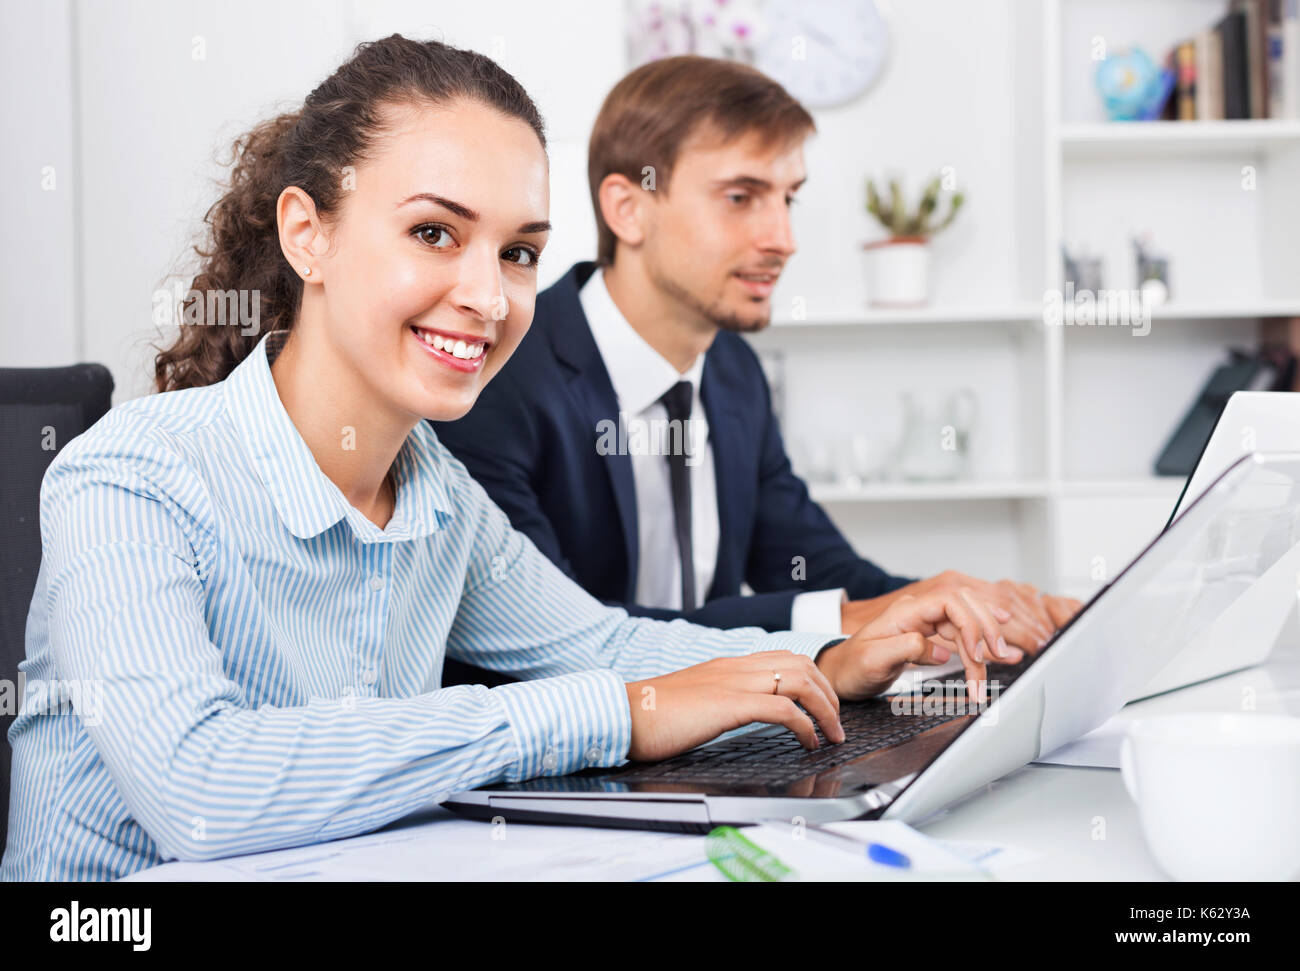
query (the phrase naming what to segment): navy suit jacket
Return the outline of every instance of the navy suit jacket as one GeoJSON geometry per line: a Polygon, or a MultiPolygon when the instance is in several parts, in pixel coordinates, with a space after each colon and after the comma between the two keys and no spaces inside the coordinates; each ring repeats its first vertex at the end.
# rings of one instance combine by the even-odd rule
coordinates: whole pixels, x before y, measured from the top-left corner
{"type": "Polygon", "coordinates": [[[792,471],[771,406],[770,391],[756,354],[739,335],[719,331],[705,359],[700,390],[714,454],[720,534],[715,574],[705,604],[687,613],[634,603],[638,563],[637,508],[631,460],[627,454],[601,454],[596,445],[605,420],[618,424],[618,401],[579,300],[579,289],[595,269],[594,263],[578,263],[554,285],[538,295],[533,324],[517,350],[462,420],[434,424],[438,437],[465,465],[512,521],[551,560],[599,600],[626,608],[630,614],[666,619],[682,617],[696,624],[724,628],[756,626],[772,631],[790,629],[793,598],[800,592],[844,587],[851,599],[870,598],[912,582],[889,574],[856,554],[792,471]],[[755,594],[741,595],[741,582],[747,582],[755,594]]]}

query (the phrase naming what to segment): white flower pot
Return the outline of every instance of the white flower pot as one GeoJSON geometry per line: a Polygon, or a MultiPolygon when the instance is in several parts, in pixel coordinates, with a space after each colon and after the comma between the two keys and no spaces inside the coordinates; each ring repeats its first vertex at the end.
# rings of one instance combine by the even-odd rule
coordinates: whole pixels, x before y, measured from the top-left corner
{"type": "Polygon", "coordinates": [[[928,301],[929,253],[928,241],[919,237],[897,238],[864,244],[864,251],[867,268],[868,301],[872,306],[887,307],[912,307],[925,305],[928,301]]]}

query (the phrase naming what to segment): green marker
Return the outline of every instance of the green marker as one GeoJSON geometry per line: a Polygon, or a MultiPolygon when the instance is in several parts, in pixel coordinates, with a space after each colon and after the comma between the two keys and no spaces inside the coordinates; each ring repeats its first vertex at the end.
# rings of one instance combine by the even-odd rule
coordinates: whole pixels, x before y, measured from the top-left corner
{"type": "Polygon", "coordinates": [[[797,874],[772,854],[762,849],[751,841],[739,830],[730,826],[721,826],[712,830],[706,838],[706,852],[709,860],[733,882],[780,882],[794,878],[797,874]]]}

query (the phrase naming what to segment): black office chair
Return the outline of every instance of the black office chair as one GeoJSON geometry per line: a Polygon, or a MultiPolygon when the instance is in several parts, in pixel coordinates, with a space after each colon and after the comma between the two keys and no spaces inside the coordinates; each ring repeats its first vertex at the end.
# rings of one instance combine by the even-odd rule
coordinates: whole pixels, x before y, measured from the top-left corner
{"type": "MultiPolygon", "coordinates": [[[[17,686],[18,664],[25,656],[25,629],[41,558],[39,507],[40,486],[48,465],[67,442],[93,425],[109,410],[114,383],[109,371],[98,363],[51,368],[0,368],[0,676],[17,686]]],[[[15,714],[0,711],[0,828],[0,847],[4,846],[7,834],[11,752],[6,736],[15,714]]]]}

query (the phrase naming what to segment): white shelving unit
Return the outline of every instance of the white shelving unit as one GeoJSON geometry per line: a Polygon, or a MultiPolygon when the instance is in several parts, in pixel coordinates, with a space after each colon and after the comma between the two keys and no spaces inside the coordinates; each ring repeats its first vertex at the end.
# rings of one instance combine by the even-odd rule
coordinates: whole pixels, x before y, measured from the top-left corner
{"type": "Polygon", "coordinates": [[[1062,149],[1069,158],[1094,158],[1112,160],[1126,156],[1137,157],[1177,158],[1193,152],[1203,155],[1224,155],[1234,157],[1256,154],[1278,148],[1293,148],[1300,144],[1300,122],[1270,119],[1185,122],[1062,123],[1059,134],[1062,149]]]}
{"type": "Polygon", "coordinates": [[[844,484],[812,484],[809,489],[814,499],[823,503],[872,502],[919,502],[1043,498],[1051,493],[1051,484],[1044,481],[975,481],[963,480],[949,483],[921,482],[893,483],[869,483],[857,486],[844,484]]]}
{"type": "Polygon", "coordinates": [[[982,414],[968,478],[950,483],[844,482],[812,484],[811,492],[867,555],[892,537],[898,549],[921,547],[914,559],[895,570],[940,563],[984,574],[1014,575],[1084,598],[1116,573],[1165,524],[1184,480],[1153,475],[1154,459],[1210,372],[1231,346],[1256,346],[1265,319],[1300,316],[1300,122],[1279,120],[1125,123],[1105,122],[1092,88],[1092,40],[1103,36],[1112,51],[1136,42],[1158,57],[1176,41],[1214,23],[1227,7],[1224,0],[1010,0],[1015,142],[1001,147],[1023,193],[1005,218],[1015,221],[1016,274],[1005,300],[893,310],[812,306],[801,321],[782,317],[753,341],[759,350],[781,350],[785,365],[786,430],[798,468],[800,440],[853,427],[893,424],[866,391],[848,393],[847,417],[816,405],[830,387],[840,409],[857,370],[950,389],[966,383],[980,394],[982,414]],[[1138,339],[1131,328],[1045,324],[1044,295],[1063,286],[1062,247],[1088,248],[1104,258],[1103,287],[1128,290],[1136,287],[1130,236],[1149,230],[1152,248],[1170,259],[1171,300],[1151,313],[1150,333],[1138,339]]]}
{"type": "Polygon", "coordinates": [[[839,308],[805,319],[775,318],[773,327],[784,328],[833,327],[846,326],[908,326],[932,324],[1021,324],[1041,322],[1043,315],[1043,304],[1028,301],[1002,306],[976,307],[954,306],[929,306],[913,308],[872,308],[867,310],[839,308]]]}

